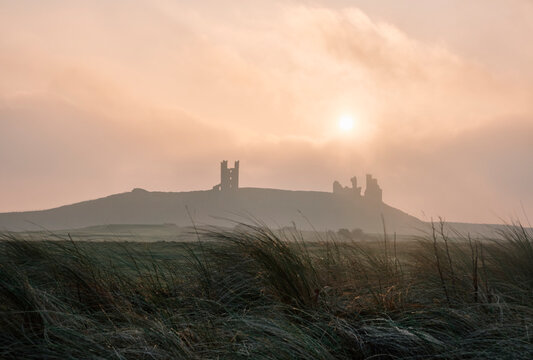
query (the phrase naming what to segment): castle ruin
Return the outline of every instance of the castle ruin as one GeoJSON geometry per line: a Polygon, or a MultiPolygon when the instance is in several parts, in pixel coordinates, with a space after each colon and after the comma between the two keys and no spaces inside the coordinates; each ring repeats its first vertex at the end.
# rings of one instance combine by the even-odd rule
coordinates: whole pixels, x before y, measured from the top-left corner
{"type": "Polygon", "coordinates": [[[228,168],[228,161],[224,159],[221,163],[221,180],[220,184],[213,186],[213,191],[224,191],[222,192],[231,191],[237,191],[239,184],[239,162],[238,160],[234,162],[234,168],[228,168]]]}
{"type": "Polygon", "coordinates": [[[373,201],[381,203],[382,201],[382,190],[379,186],[377,180],[371,176],[373,175],[367,174],[366,179],[365,198],[373,201]]]}
{"type": "Polygon", "coordinates": [[[337,180],[333,184],[333,194],[338,195],[345,197],[349,196],[356,199],[364,199],[367,201],[374,203],[382,203],[382,190],[378,184],[377,179],[373,178],[371,174],[366,174],[366,185],[364,195],[365,196],[361,195],[361,187],[357,187],[357,179],[355,176],[351,178],[352,187],[343,187],[337,180]]]}
{"type": "MultiPolygon", "coordinates": [[[[364,195],[362,193],[362,188],[358,184],[357,179],[355,176],[350,179],[352,187],[342,186],[339,181],[333,181],[333,194],[348,198],[363,200],[371,203],[378,204],[382,204],[382,190],[378,184],[377,179],[372,177],[372,175],[368,174],[366,176],[366,185],[364,195]]],[[[224,160],[220,163],[221,175],[221,179],[219,184],[213,186],[212,190],[220,192],[233,192],[238,190],[239,186],[239,161],[234,161],[234,168],[228,168],[228,160],[224,160]]]]}
{"type": "Polygon", "coordinates": [[[350,179],[352,184],[352,188],[348,186],[344,187],[337,181],[334,181],[333,186],[333,192],[334,194],[338,194],[346,196],[353,196],[357,198],[361,198],[361,187],[357,187],[357,179],[355,176],[350,179]]]}

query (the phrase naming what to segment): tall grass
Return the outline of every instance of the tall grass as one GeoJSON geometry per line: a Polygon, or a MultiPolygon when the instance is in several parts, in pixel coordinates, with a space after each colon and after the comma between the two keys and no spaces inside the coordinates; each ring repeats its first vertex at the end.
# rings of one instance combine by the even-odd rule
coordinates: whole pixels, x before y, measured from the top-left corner
{"type": "Polygon", "coordinates": [[[210,228],[198,229],[198,243],[151,244],[127,243],[82,243],[67,238],[26,242],[14,234],[5,234],[0,242],[0,358],[57,359],[371,359],[481,359],[492,358],[529,359],[533,357],[533,234],[519,224],[511,225],[501,232],[499,239],[474,239],[454,233],[441,221],[425,239],[400,242],[385,232],[380,240],[357,242],[337,241],[332,234],[315,242],[306,242],[296,230],[276,231],[259,224],[241,224],[233,230],[210,228]]]}

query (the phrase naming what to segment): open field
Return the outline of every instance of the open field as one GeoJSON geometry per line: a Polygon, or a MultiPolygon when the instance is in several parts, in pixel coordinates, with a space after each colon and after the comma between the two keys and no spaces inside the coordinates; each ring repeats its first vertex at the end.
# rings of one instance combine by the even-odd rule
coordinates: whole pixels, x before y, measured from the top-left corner
{"type": "MultiPolygon", "coordinates": [[[[198,242],[198,235],[195,226],[178,226],[174,224],[153,224],[149,225],[127,224],[110,224],[104,225],[51,231],[45,230],[14,232],[3,232],[14,234],[19,239],[31,241],[41,241],[45,239],[55,241],[70,240],[69,236],[78,242],[127,242],[140,243],[149,242],[153,243],[160,242],[198,242]]],[[[326,239],[332,239],[332,235],[337,242],[356,241],[367,241],[378,240],[383,237],[382,233],[365,233],[360,229],[331,231],[303,230],[291,226],[275,230],[280,236],[296,231],[298,232],[298,238],[284,236],[286,241],[303,240],[308,243],[322,242],[326,239]]],[[[217,226],[217,229],[225,231],[236,230],[240,228],[240,223],[234,222],[235,226],[229,227],[217,226]]],[[[397,241],[413,240],[413,235],[397,235],[397,241]]],[[[413,233],[423,234],[423,232],[415,229],[413,233]]],[[[248,222],[254,222],[253,218],[248,222]]]]}
{"type": "Polygon", "coordinates": [[[259,225],[242,225],[232,229],[207,228],[190,233],[188,242],[148,241],[80,241],[76,234],[72,239],[42,234],[4,234],[0,247],[0,357],[39,359],[93,358],[98,359],[386,359],[532,359],[533,352],[533,233],[519,226],[508,227],[497,240],[452,236],[437,224],[434,232],[423,238],[398,239],[386,235],[351,241],[332,234],[316,233],[314,239],[290,229],[280,233],[259,225]],[[37,235],[47,241],[34,241],[37,235]]]}

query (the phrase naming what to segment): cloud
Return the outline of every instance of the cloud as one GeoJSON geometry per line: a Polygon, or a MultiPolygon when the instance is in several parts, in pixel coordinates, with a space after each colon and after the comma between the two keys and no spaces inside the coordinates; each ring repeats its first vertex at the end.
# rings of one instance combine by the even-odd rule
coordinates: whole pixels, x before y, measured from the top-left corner
{"type": "MultiPolygon", "coordinates": [[[[216,127],[205,124],[181,112],[144,109],[128,118],[115,118],[77,106],[65,100],[46,93],[20,95],[7,101],[0,101],[0,119],[2,119],[0,137],[0,163],[4,172],[0,182],[4,207],[0,211],[47,208],[86,199],[129,190],[134,187],[146,187],[152,189],[198,188],[198,178],[216,178],[216,174],[208,173],[212,169],[202,164],[211,161],[215,170],[219,154],[224,151],[228,141],[233,142],[232,135],[216,127]]],[[[206,179],[200,188],[209,184],[206,179]]]]}
{"type": "Polygon", "coordinates": [[[370,107],[371,121],[379,124],[382,129],[379,135],[394,133],[402,137],[413,135],[431,136],[436,133],[441,136],[479,125],[501,116],[531,113],[531,86],[515,82],[491,71],[480,63],[462,57],[439,45],[424,43],[411,38],[390,23],[374,20],[358,9],[333,10],[325,8],[298,7],[290,10],[286,18],[293,20],[298,37],[311,36],[307,47],[309,52],[327,52],[330,56],[329,62],[322,60],[328,69],[338,69],[336,74],[329,70],[324,71],[345,86],[337,90],[344,91],[356,101],[370,107]]]}
{"type": "Polygon", "coordinates": [[[397,144],[379,152],[375,158],[374,165],[382,178],[383,188],[390,190],[385,192],[385,198],[393,205],[410,204],[406,207],[413,215],[430,217],[445,216],[448,220],[459,221],[498,222],[502,219],[509,220],[510,217],[523,217],[521,206],[530,214],[533,209],[530,186],[533,179],[533,170],[526,165],[533,149],[529,134],[533,131],[533,117],[526,118],[503,118],[437,142],[428,140],[411,144],[397,144]]]}

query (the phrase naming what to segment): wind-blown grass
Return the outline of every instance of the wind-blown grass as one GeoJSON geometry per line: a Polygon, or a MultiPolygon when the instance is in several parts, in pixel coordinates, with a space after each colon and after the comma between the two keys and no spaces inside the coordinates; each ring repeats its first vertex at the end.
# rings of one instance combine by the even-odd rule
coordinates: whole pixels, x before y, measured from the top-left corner
{"type": "Polygon", "coordinates": [[[0,358],[35,359],[373,359],[529,359],[533,356],[533,235],[520,225],[511,225],[495,240],[464,237],[449,232],[443,224],[426,238],[400,243],[385,236],[382,241],[338,242],[332,238],[306,243],[296,231],[275,231],[259,224],[251,225],[241,224],[233,230],[210,228],[198,230],[199,243],[157,243],[149,245],[137,243],[81,243],[69,239],[49,241],[24,241],[12,234],[5,234],[0,244],[0,358]]]}

